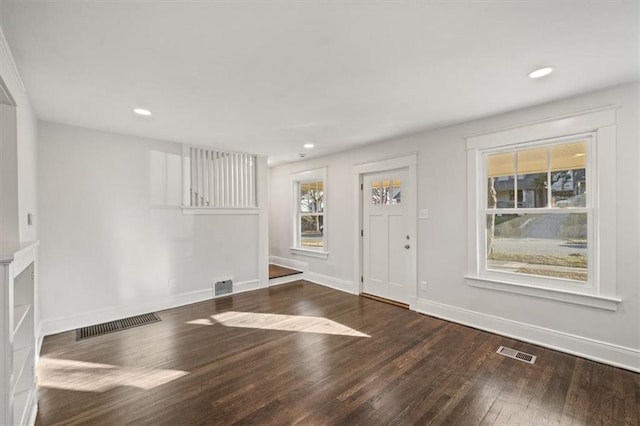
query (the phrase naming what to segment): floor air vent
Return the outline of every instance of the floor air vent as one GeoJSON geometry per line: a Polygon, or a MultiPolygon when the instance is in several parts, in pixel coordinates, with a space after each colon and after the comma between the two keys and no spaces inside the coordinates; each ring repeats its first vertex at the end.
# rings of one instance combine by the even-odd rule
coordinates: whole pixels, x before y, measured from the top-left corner
{"type": "Polygon", "coordinates": [[[497,351],[498,355],[499,354],[531,364],[535,364],[536,356],[529,354],[513,349],[502,346],[501,345],[497,351]]]}
{"type": "Polygon", "coordinates": [[[233,292],[233,281],[229,279],[230,280],[219,281],[215,283],[214,288],[214,295],[217,296],[221,295],[230,294],[233,292]]]}
{"type": "Polygon", "coordinates": [[[85,339],[118,331],[161,321],[160,317],[154,313],[150,313],[122,319],[82,328],[76,330],[76,341],[85,339]]]}

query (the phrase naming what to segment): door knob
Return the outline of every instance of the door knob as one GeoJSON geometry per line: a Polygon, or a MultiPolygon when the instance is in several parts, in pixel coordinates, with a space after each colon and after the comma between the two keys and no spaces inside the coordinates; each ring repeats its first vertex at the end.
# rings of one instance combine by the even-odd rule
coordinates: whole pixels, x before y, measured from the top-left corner
{"type": "Polygon", "coordinates": [[[405,243],[404,248],[408,250],[409,248],[410,250],[410,245],[408,244],[406,244],[405,243]]]}

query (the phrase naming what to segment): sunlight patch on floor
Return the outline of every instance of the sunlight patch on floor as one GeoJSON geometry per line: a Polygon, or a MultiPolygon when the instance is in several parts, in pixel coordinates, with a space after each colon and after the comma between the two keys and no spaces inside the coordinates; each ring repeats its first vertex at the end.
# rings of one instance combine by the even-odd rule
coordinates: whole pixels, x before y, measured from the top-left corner
{"type": "Polygon", "coordinates": [[[188,324],[204,325],[212,325],[216,323],[229,327],[248,328],[253,328],[269,330],[291,331],[307,333],[312,333],[361,337],[371,337],[365,334],[327,318],[307,316],[275,314],[244,312],[229,311],[211,316],[211,319],[206,318],[189,321],[188,324]]]}
{"type": "Polygon", "coordinates": [[[207,318],[202,318],[204,319],[198,319],[186,322],[188,323],[186,324],[201,325],[212,325],[214,324],[211,320],[207,318]]]}
{"type": "Polygon", "coordinates": [[[183,371],[151,368],[121,367],[113,365],[70,360],[41,357],[39,361],[38,385],[44,387],[76,391],[93,392],[104,392],[118,387],[127,386],[147,390],[154,388],[189,374],[188,372],[183,371]]]}
{"type": "Polygon", "coordinates": [[[364,337],[370,337],[368,335],[341,324],[329,319],[320,317],[274,314],[230,311],[214,315],[211,318],[215,321],[229,327],[252,328],[275,330],[325,334],[364,337]]]}

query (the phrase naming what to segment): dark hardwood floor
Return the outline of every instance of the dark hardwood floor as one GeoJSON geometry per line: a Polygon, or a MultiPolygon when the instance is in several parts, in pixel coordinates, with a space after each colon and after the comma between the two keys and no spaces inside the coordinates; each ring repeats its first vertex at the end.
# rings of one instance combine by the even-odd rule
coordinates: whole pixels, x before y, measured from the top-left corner
{"type": "Polygon", "coordinates": [[[340,292],[303,281],[296,282],[159,312],[161,322],[76,342],[74,331],[45,338],[39,368],[39,407],[37,424],[278,424],[443,424],[454,425],[499,424],[507,425],[586,424],[637,425],[640,412],[640,375],[434,318],[380,302],[340,292]],[[494,353],[501,344],[539,356],[533,366],[494,353]]]}
{"type": "Polygon", "coordinates": [[[273,264],[269,264],[269,278],[271,279],[294,275],[303,273],[298,270],[288,268],[278,265],[273,264]]]}

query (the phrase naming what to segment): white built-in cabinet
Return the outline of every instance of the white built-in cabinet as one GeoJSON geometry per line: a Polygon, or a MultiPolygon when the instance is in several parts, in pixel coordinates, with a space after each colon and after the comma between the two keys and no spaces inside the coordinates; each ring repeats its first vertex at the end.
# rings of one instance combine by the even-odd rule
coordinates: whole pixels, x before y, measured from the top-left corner
{"type": "Polygon", "coordinates": [[[0,336],[2,340],[0,379],[1,386],[0,425],[25,425],[34,423],[37,406],[35,370],[36,354],[35,319],[35,310],[34,297],[36,284],[37,262],[37,243],[25,244],[4,244],[0,245],[0,283],[1,287],[0,304],[0,336]]]}

